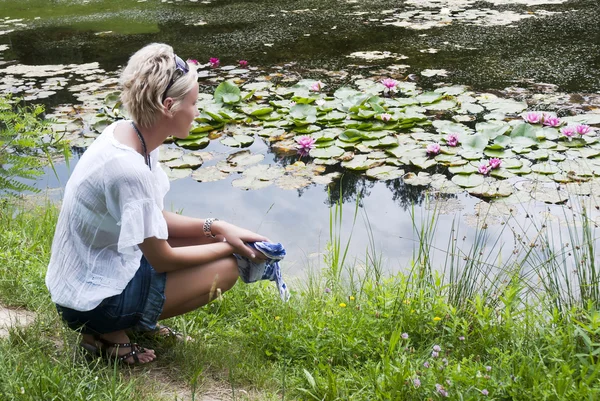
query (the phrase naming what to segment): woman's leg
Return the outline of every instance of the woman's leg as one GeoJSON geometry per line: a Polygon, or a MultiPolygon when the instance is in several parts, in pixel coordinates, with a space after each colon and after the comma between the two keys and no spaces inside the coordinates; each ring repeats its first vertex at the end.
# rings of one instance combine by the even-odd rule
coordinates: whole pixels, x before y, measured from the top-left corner
{"type": "Polygon", "coordinates": [[[206,264],[190,268],[167,273],[165,292],[165,301],[162,312],[159,319],[164,319],[183,314],[206,304],[215,299],[217,294],[217,289],[224,293],[235,285],[238,277],[238,273],[237,260],[232,256],[206,264]]]}

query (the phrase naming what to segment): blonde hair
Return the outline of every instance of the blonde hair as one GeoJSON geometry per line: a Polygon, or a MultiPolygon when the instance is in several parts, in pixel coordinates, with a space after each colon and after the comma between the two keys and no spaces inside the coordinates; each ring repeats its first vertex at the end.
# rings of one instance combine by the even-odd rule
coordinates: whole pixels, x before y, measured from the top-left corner
{"type": "Polygon", "coordinates": [[[157,121],[163,109],[163,96],[167,87],[174,77],[174,82],[165,95],[174,99],[173,106],[169,109],[173,112],[177,111],[182,101],[197,81],[197,75],[195,65],[187,64],[189,69],[188,73],[181,76],[176,75],[175,55],[172,47],[166,44],[152,43],[142,48],[132,55],[121,75],[120,83],[122,87],[120,99],[134,121],[142,127],[150,127],[157,121]]]}

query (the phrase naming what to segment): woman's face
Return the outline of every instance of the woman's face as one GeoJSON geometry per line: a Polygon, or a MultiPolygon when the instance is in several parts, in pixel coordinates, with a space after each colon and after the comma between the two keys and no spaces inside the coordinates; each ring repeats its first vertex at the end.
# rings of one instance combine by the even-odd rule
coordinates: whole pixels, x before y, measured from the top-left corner
{"type": "Polygon", "coordinates": [[[188,92],[177,111],[173,115],[173,125],[174,123],[172,134],[175,138],[183,139],[187,137],[195,117],[199,116],[199,112],[196,104],[198,99],[199,87],[198,83],[195,83],[192,89],[188,92]]]}

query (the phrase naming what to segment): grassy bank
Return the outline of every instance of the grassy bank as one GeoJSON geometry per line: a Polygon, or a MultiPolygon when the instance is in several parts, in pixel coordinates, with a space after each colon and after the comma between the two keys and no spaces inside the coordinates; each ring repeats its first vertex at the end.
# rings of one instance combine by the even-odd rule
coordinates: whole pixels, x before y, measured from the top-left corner
{"type": "Polygon", "coordinates": [[[289,283],[294,291],[290,303],[281,303],[272,283],[240,284],[205,308],[168,322],[196,339],[192,342],[174,345],[165,341],[149,344],[156,348],[160,359],[148,367],[129,369],[83,358],[76,346],[78,338],[61,324],[47,294],[43,279],[57,214],[55,206],[33,208],[5,201],[0,205],[0,303],[35,310],[38,317],[32,326],[12,331],[8,339],[0,339],[0,399],[30,400],[47,399],[132,400],[176,399],[176,388],[187,387],[198,400],[205,386],[215,381],[232,390],[236,399],[378,400],[484,400],[595,400],[600,398],[600,314],[598,307],[596,269],[593,262],[595,238],[591,226],[580,226],[570,235],[578,255],[554,252],[549,242],[534,252],[529,245],[517,249],[515,256],[492,269],[484,250],[485,235],[479,233],[467,251],[461,251],[450,239],[445,262],[436,267],[431,256],[432,239],[435,235],[435,217],[414,223],[417,241],[411,271],[384,275],[379,256],[370,247],[362,263],[349,263],[344,259],[346,243],[338,229],[342,210],[332,210],[332,235],[323,270],[313,273],[305,281],[289,283]],[[579,267],[563,295],[551,291],[564,285],[561,274],[573,258],[579,267]],[[176,384],[159,394],[151,372],[158,370],[176,384]],[[260,396],[249,396],[250,389],[260,389],[260,396]]]}

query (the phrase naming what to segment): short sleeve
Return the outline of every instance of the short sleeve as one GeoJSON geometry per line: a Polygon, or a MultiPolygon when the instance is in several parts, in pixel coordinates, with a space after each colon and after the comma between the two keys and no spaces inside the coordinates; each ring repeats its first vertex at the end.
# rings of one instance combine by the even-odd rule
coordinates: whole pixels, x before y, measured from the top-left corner
{"type": "Polygon", "coordinates": [[[119,253],[132,254],[137,250],[137,246],[147,238],[154,237],[161,239],[168,239],[168,229],[160,205],[162,204],[155,176],[151,172],[145,164],[140,164],[138,160],[129,160],[129,158],[120,158],[105,167],[104,176],[104,181],[107,204],[107,209],[120,228],[117,245],[119,253]]]}

